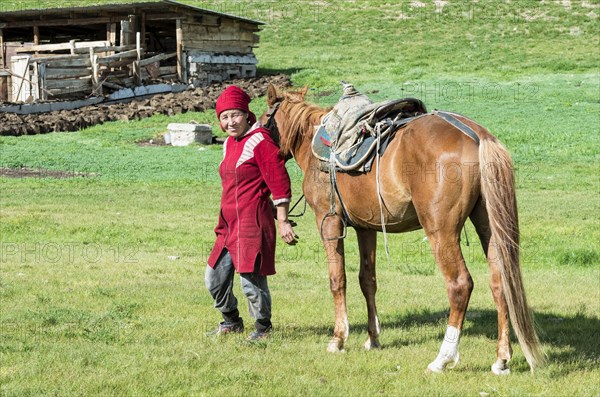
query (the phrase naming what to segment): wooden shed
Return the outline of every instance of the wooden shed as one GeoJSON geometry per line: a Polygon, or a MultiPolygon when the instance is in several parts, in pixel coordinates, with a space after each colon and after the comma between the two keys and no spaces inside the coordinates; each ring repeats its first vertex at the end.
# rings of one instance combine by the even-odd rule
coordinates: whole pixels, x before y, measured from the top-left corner
{"type": "Polygon", "coordinates": [[[119,89],[164,82],[175,82],[199,86],[234,78],[255,77],[257,61],[252,49],[257,46],[262,22],[167,0],[162,1],[78,7],[25,10],[0,13],[0,101],[29,102],[38,100],[79,98],[106,94],[119,89]]]}

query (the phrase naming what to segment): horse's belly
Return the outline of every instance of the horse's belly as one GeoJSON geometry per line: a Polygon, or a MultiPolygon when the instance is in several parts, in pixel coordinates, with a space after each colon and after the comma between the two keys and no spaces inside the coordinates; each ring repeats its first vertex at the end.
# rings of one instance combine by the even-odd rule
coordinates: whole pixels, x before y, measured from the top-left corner
{"type": "Polygon", "coordinates": [[[383,229],[382,224],[385,224],[386,232],[399,233],[420,229],[421,226],[414,207],[411,202],[406,203],[402,205],[397,204],[390,208],[387,202],[383,205],[383,219],[381,208],[376,201],[374,206],[363,207],[358,210],[354,208],[349,208],[347,212],[350,218],[352,225],[361,228],[382,231],[383,229]]]}

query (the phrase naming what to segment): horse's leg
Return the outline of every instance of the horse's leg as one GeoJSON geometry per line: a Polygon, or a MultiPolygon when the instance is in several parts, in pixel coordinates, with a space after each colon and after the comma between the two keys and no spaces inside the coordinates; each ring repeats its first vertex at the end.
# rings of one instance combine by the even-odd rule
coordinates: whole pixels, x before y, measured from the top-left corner
{"type": "Polygon", "coordinates": [[[491,368],[493,373],[497,375],[505,375],[511,373],[508,364],[512,356],[512,350],[510,342],[509,319],[508,309],[502,286],[502,278],[498,261],[499,254],[491,236],[488,217],[485,205],[480,199],[477,203],[470,217],[476,229],[489,265],[490,273],[490,286],[498,314],[498,341],[496,353],[497,359],[491,368]]]}
{"type": "Polygon", "coordinates": [[[376,252],[377,232],[369,230],[356,230],[358,240],[360,256],[360,265],[359,280],[361,289],[366,300],[368,315],[368,338],[364,345],[367,350],[381,347],[378,339],[380,331],[379,322],[377,315],[375,296],[377,288],[376,273],[376,252]]]}
{"type": "Polygon", "coordinates": [[[346,294],[346,279],[344,249],[344,240],[336,238],[342,235],[343,231],[343,225],[339,217],[328,217],[322,225],[324,215],[316,216],[319,228],[322,232],[323,244],[327,257],[330,282],[330,289],[333,296],[335,321],[333,338],[329,342],[327,351],[332,352],[343,352],[345,343],[348,337],[349,331],[349,327],[347,315],[346,294]]]}
{"type": "Polygon", "coordinates": [[[443,220],[439,220],[447,227],[439,229],[435,228],[425,228],[437,263],[444,277],[450,304],[450,313],[446,333],[438,355],[435,360],[428,365],[428,370],[432,372],[442,372],[448,364],[452,363],[451,369],[459,361],[458,343],[473,285],[473,281],[464,262],[459,243],[459,235],[460,229],[456,230],[456,222],[444,222],[453,218],[445,212],[443,220]]]}

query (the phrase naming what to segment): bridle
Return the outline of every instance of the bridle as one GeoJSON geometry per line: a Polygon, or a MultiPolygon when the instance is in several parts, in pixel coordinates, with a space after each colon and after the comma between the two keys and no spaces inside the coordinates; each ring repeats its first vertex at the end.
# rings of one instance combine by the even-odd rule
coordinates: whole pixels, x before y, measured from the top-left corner
{"type": "Polygon", "coordinates": [[[268,108],[266,115],[267,119],[265,126],[265,128],[269,130],[272,138],[279,147],[281,137],[278,128],[277,124],[275,120],[275,114],[279,108],[282,103],[278,101],[268,108]]]}
{"type": "MultiPolygon", "coordinates": [[[[275,118],[275,114],[279,108],[282,102],[278,101],[269,107],[266,113],[267,121],[264,127],[268,129],[272,138],[279,147],[280,144],[280,138],[281,138],[275,118]]],[[[300,214],[291,214],[292,212],[304,197],[304,193],[301,196],[291,208],[288,215],[290,217],[300,217],[304,215],[306,211],[306,199],[304,202],[304,208],[300,214]]],[[[290,153],[285,160],[289,160],[292,156],[290,153]]]]}

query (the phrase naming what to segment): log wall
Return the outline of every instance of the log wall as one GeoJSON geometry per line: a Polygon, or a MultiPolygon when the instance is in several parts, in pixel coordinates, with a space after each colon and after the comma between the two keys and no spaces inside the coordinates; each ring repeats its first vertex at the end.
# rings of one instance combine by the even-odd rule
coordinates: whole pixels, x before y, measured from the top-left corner
{"type": "Polygon", "coordinates": [[[188,80],[196,86],[200,86],[237,78],[248,78],[256,76],[256,68],[257,60],[252,51],[259,43],[258,26],[240,21],[205,15],[200,22],[192,22],[187,20],[182,23],[182,31],[183,47],[187,55],[188,80]]]}

